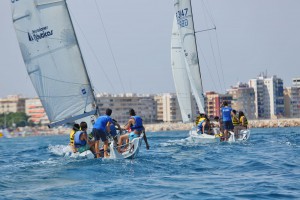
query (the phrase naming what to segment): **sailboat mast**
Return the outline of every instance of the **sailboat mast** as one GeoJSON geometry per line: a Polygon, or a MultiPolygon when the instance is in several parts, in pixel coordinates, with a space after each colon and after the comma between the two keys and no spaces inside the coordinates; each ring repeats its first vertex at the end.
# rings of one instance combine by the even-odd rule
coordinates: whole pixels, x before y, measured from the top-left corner
{"type": "MultiPolygon", "coordinates": [[[[80,55],[83,62],[84,69],[86,73],[87,75],[88,73],[86,67],[86,65],[84,59],[82,55],[82,53],[79,42],[78,41],[77,36],[78,35],[74,34],[76,42],[77,42],[78,46],[79,49],[81,53],[80,55]]],[[[94,93],[94,92],[89,76],[87,76],[88,82],[93,94],[94,106],[97,107],[96,104],[96,99],[94,93]]],[[[68,4],[66,0],[66,6],[67,12],[69,16],[69,18],[72,19],[70,14],[68,4]]],[[[72,21],[71,19],[71,24],[71,25],[75,33],[74,25],[72,21]]],[[[97,115],[98,113],[98,108],[97,110],[97,115]]]]}
{"type": "Polygon", "coordinates": [[[191,15],[191,17],[193,28],[193,32],[195,39],[196,44],[195,48],[196,48],[197,61],[199,66],[198,70],[199,70],[200,79],[201,83],[201,89],[203,92],[203,87],[201,73],[199,60],[198,49],[197,44],[197,40],[195,32],[195,29],[193,16],[192,4],[190,0],[191,15]]]}

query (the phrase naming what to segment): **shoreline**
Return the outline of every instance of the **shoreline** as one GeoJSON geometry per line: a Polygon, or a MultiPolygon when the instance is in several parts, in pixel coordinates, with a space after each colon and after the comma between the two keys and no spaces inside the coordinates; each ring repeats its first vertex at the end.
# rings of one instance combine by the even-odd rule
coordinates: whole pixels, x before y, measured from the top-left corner
{"type": "MultiPolygon", "coordinates": [[[[286,127],[296,127],[300,126],[300,118],[286,118],[282,119],[275,119],[255,120],[248,120],[248,128],[267,128],[286,127]]],[[[155,132],[162,131],[181,130],[190,130],[194,125],[194,123],[186,123],[178,122],[176,123],[163,123],[149,124],[145,124],[145,127],[146,131],[155,132]]]]}
{"type": "MultiPolygon", "coordinates": [[[[69,135],[71,129],[62,127],[51,129],[45,126],[46,127],[35,127],[31,128],[29,127],[19,128],[15,130],[9,132],[9,137],[17,137],[38,136],[61,135],[69,135]]],[[[300,127],[300,118],[293,118],[289,119],[285,117],[284,119],[280,119],[252,120],[248,120],[248,128],[267,128],[288,127],[300,127]]],[[[173,123],[168,122],[166,123],[144,124],[146,132],[172,131],[188,131],[193,127],[194,123],[183,123],[181,122],[173,123]]],[[[0,130],[0,132],[2,131],[4,130],[0,130]]],[[[1,139],[1,133],[0,136],[1,139]]]]}

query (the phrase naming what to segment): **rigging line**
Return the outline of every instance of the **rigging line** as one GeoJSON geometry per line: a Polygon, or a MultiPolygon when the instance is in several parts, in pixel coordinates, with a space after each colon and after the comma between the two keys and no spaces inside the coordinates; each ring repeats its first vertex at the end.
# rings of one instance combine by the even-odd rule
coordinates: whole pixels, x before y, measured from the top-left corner
{"type": "MultiPolygon", "coordinates": [[[[215,35],[216,33],[216,38],[218,51],[219,57],[219,61],[222,74],[222,78],[224,87],[224,92],[226,92],[225,85],[225,81],[223,69],[222,59],[220,53],[220,48],[217,32],[216,30],[215,35]]],[[[208,2],[204,3],[206,2],[203,0],[202,0],[204,7],[207,11],[207,13],[210,19],[216,28],[216,26],[214,20],[213,15],[212,13],[208,2]]]]}
{"type": "Polygon", "coordinates": [[[207,2],[207,7],[204,1],[202,0],[202,2],[203,6],[206,11],[206,12],[208,15],[208,16],[210,19],[213,25],[216,27],[215,24],[212,14],[210,7],[209,9],[209,5],[207,2]]]}
{"type": "MultiPolygon", "coordinates": [[[[221,84],[219,72],[217,63],[214,49],[212,42],[212,39],[210,34],[208,34],[209,38],[209,41],[212,54],[214,63],[216,70],[219,83],[221,89],[222,91],[222,84],[221,84]]],[[[207,17],[208,11],[203,9],[205,9],[205,6],[203,0],[201,1],[203,6],[201,6],[203,10],[204,15],[203,13],[203,15],[205,20],[204,21],[206,25],[207,26],[208,26],[207,17]]]]}
{"type": "Polygon", "coordinates": [[[58,79],[51,78],[47,76],[37,74],[37,72],[33,72],[33,73],[28,72],[29,75],[31,75],[31,74],[36,76],[37,77],[42,77],[46,79],[52,80],[57,82],[66,83],[80,85],[89,85],[85,83],[70,82],[62,80],[58,80],[58,79]]]}
{"type": "Polygon", "coordinates": [[[220,45],[219,44],[217,32],[215,32],[216,35],[217,45],[219,57],[220,66],[222,74],[223,83],[224,87],[224,92],[226,92],[225,85],[226,85],[225,82],[224,74],[222,60],[220,53],[220,45]]]}
{"type": "MultiPolygon", "coordinates": [[[[100,61],[95,52],[96,51],[93,51],[92,45],[91,45],[86,36],[84,33],[84,32],[81,28],[81,27],[75,18],[73,17],[72,19],[75,21],[79,29],[88,45],[91,51],[96,59],[98,64],[99,64],[102,71],[102,72],[107,80],[109,84],[112,88],[114,92],[116,92],[114,87],[112,83],[108,77],[108,76],[105,71],[100,61]]],[[[74,16],[71,12],[70,10],[70,13],[74,16]]]]}
{"type": "Polygon", "coordinates": [[[115,57],[113,53],[111,45],[109,40],[108,37],[104,24],[101,14],[99,6],[96,0],[94,0],[97,7],[98,14],[100,18],[100,20],[102,24],[103,28],[106,38],[109,48],[111,55],[113,59],[114,64],[117,71],[117,74],[120,80],[123,91],[125,94],[125,90],[123,82],[120,75],[118,67],[116,61],[115,57]]]}
{"type": "Polygon", "coordinates": [[[199,33],[212,30],[216,30],[216,27],[214,27],[212,28],[206,29],[198,31],[194,32],[196,33],[199,33]]]}
{"type": "Polygon", "coordinates": [[[209,66],[206,60],[203,52],[201,48],[199,47],[201,54],[205,63],[205,65],[207,68],[211,79],[215,90],[217,89],[215,88],[217,88],[215,83],[211,72],[209,67],[207,66],[209,66]]]}

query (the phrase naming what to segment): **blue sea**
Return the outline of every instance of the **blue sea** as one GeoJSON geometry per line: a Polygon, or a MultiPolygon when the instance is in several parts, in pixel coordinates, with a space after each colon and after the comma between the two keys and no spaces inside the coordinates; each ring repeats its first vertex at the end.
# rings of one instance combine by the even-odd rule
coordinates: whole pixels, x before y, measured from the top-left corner
{"type": "Polygon", "coordinates": [[[151,148],[147,151],[144,144],[137,158],[133,160],[82,159],[78,158],[65,157],[62,152],[68,143],[68,135],[31,137],[4,139],[0,138],[0,199],[14,200],[19,199],[26,200],[53,199],[57,200],[62,199],[146,199],[289,199],[300,199],[300,127],[293,128],[281,128],[251,129],[251,136],[249,141],[241,144],[230,144],[226,143],[214,144],[198,144],[189,139],[187,131],[175,131],[148,133],[148,138],[151,148]]]}

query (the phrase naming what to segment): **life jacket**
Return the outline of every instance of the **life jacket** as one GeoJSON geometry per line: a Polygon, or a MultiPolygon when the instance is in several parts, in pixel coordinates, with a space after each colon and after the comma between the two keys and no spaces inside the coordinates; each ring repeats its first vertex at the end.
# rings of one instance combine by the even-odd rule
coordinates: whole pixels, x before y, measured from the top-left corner
{"type": "Polygon", "coordinates": [[[84,140],[80,140],[81,133],[82,134],[85,132],[81,131],[77,131],[74,136],[74,144],[76,148],[78,148],[82,146],[85,146],[86,145],[86,141],[84,140]]]}
{"type": "Polygon", "coordinates": [[[73,145],[74,145],[74,136],[76,132],[73,128],[70,133],[70,144],[73,145]]]}
{"type": "Polygon", "coordinates": [[[233,126],[237,126],[241,124],[240,123],[237,117],[235,116],[233,116],[232,119],[233,126]]]}
{"type": "Polygon", "coordinates": [[[195,121],[196,127],[199,123],[199,121],[201,117],[199,116],[197,116],[195,121]]]}
{"type": "Polygon", "coordinates": [[[240,124],[242,124],[243,120],[243,118],[245,118],[244,125],[246,128],[248,124],[248,121],[246,117],[244,116],[243,115],[240,119],[240,124]]]}
{"type": "Polygon", "coordinates": [[[131,130],[133,131],[135,130],[140,131],[144,130],[144,127],[142,122],[142,118],[139,116],[132,116],[131,119],[132,117],[135,121],[135,124],[130,126],[131,130]]]}
{"type": "Polygon", "coordinates": [[[203,127],[203,123],[207,120],[204,118],[200,118],[199,121],[198,125],[198,129],[202,134],[203,132],[202,131],[203,127]]]}

